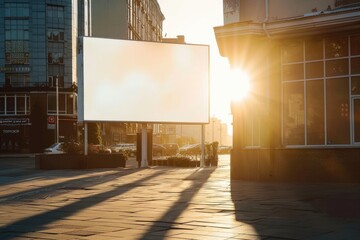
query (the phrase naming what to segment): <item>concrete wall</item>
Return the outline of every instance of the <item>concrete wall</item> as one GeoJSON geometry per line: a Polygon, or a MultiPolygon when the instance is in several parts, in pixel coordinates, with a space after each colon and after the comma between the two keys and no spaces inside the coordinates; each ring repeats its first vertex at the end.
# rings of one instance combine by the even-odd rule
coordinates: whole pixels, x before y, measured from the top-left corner
{"type": "Polygon", "coordinates": [[[317,149],[277,149],[273,150],[265,149],[243,149],[240,151],[233,151],[231,158],[231,179],[236,180],[261,181],[301,182],[360,182],[360,175],[357,173],[360,168],[360,149],[356,148],[341,148],[337,149],[331,148],[317,149]]]}

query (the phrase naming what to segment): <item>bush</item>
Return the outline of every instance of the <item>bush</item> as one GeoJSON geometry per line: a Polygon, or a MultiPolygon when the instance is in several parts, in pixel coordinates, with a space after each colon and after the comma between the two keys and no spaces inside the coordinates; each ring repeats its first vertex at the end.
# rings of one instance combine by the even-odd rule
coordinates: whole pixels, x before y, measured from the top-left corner
{"type": "Polygon", "coordinates": [[[64,142],[63,147],[64,152],[71,154],[80,154],[82,149],[81,148],[80,144],[74,141],[70,141],[68,142],[64,142]]]}

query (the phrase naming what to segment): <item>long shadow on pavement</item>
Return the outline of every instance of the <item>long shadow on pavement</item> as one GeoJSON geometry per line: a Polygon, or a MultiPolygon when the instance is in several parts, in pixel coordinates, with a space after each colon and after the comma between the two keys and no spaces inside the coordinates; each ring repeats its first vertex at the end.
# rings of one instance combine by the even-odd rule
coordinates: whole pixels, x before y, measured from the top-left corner
{"type": "MultiPolygon", "coordinates": [[[[113,197],[118,196],[127,192],[131,190],[135,186],[154,178],[163,173],[159,171],[151,175],[145,177],[136,181],[116,187],[112,190],[82,198],[77,201],[61,207],[20,220],[7,225],[2,227],[0,227],[1,239],[4,240],[12,239],[16,237],[20,237],[25,234],[29,232],[35,232],[44,229],[46,225],[61,219],[63,219],[83,210],[105,201],[113,197]]],[[[107,180],[110,181],[109,177],[107,180]]]]}
{"type": "Polygon", "coordinates": [[[187,209],[192,199],[207,181],[211,175],[215,170],[214,168],[210,169],[199,169],[191,175],[184,179],[185,180],[192,181],[191,186],[181,192],[179,199],[170,206],[167,212],[163,214],[163,216],[158,219],[152,225],[147,231],[140,239],[144,240],[151,239],[165,239],[167,232],[172,229],[173,226],[177,224],[176,221],[181,214],[187,209]],[[165,229],[160,231],[159,229],[165,229]],[[156,235],[153,234],[156,232],[156,235]]]}
{"type": "Polygon", "coordinates": [[[360,193],[359,184],[309,184],[281,183],[268,183],[237,181],[231,181],[231,194],[234,207],[234,212],[236,220],[245,224],[243,228],[239,228],[239,233],[245,238],[270,239],[360,239],[360,193]]]}
{"type": "MultiPolygon", "coordinates": [[[[109,174],[104,173],[104,174],[79,178],[69,180],[36,188],[31,189],[6,195],[0,197],[0,202],[2,205],[6,204],[5,201],[13,200],[16,201],[16,199],[21,199],[25,197],[36,197],[36,195],[44,194],[53,192],[59,189],[66,189],[87,188],[106,182],[113,180],[119,177],[122,177],[136,172],[139,170],[122,170],[122,171],[109,174]]],[[[88,171],[83,173],[89,173],[88,171]]]]}

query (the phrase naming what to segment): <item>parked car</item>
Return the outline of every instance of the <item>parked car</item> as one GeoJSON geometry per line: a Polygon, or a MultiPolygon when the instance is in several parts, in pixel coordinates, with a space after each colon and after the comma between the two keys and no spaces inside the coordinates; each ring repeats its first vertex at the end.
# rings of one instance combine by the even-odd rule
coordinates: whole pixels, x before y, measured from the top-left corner
{"type": "Polygon", "coordinates": [[[162,145],[165,147],[165,155],[170,156],[171,156],[175,155],[179,153],[179,148],[178,144],[174,143],[167,143],[162,145]]]}
{"type": "Polygon", "coordinates": [[[127,143],[119,143],[111,146],[110,148],[112,152],[121,152],[125,153],[129,156],[135,156],[136,154],[136,146],[135,144],[127,143]]]}
{"type": "Polygon", "coordinates": [[[164,156],[165,154],[166,148],[163,146],[159,144],[153,144],[152,149],[152,155],[155,156],[164,156]]]}
{"type": "Polygon", "coordinates": [[[112,152],[111,149],[103,145],[99,144],[89,144],[88,147],[88,152],[92,154],[101,153],[108,153],[108,154],[112,152]]]}
{"type": "Polygon", "coordinates": [[[219,146],[218,149],[218,154],[230,154],[230,152],[232,148],[231,146],[219,146]]]}
{"type": "Polygon", "coordinates": [[[180,148],[179,150],[180,154],[185,155],[194,155],[201,154],[201,145],[199,144],[193,144],[189,145],[186,145],[180,148]]]}
{"type": "Polygon", "coordinates": [[[47,148],[45,148],[43,152],[46,154],[60,154],[65,153],[64,148],[63,150],[64,144],[63,142],[58,142],[60,143],[55,143],[50,146],[47,148]]]}

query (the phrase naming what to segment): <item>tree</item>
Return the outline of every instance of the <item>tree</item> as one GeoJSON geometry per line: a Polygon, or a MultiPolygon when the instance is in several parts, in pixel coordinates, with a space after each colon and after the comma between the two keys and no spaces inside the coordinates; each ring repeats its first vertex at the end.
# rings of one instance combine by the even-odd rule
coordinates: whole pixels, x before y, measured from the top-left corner
{"type": "Polygon", "coordinates": [[[88,123],[88,143],[91,144],[102,144],[102,140],[101,136],[100,125],[99,123],[88,123]]]}

